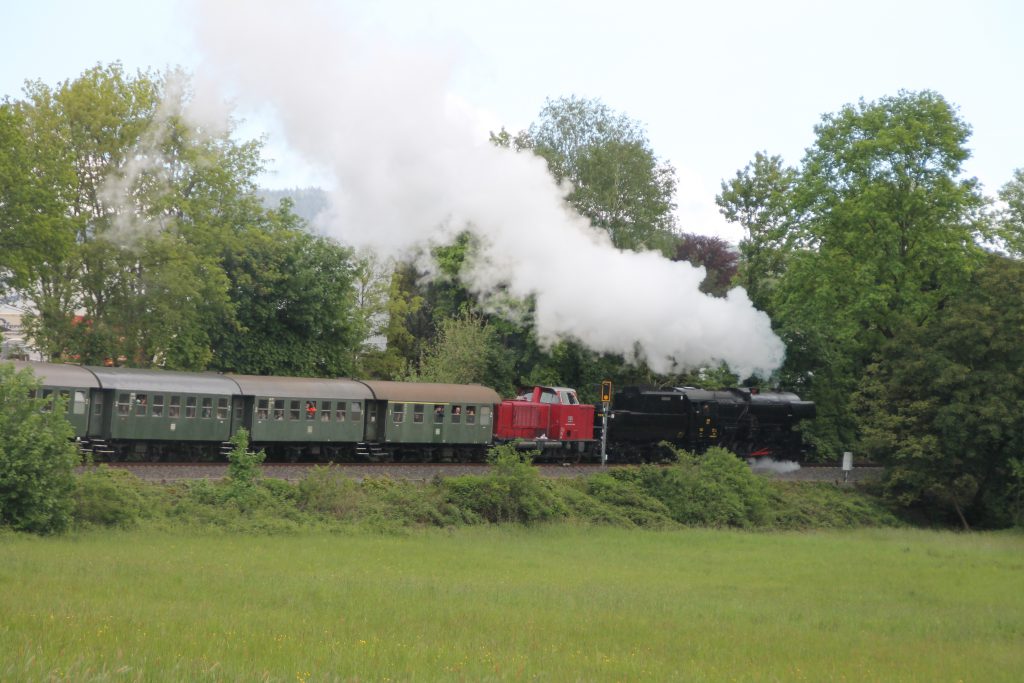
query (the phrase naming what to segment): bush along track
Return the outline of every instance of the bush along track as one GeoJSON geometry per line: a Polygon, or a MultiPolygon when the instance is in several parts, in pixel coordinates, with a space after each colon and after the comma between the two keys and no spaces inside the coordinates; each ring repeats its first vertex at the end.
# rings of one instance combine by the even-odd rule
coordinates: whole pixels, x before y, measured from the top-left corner
{"type": "Polygon", "coordinates": [[[306,478],[296,483],[259,477],[260,455],[249,453],[244,433],[236,439],[228,477],[221,481],[196,480],[164,484],[147,483],[123,471],[100,466],[77,476],[72,515],[75,528],[155,526],[161,528],[211,528],[258,533],[285,533],[307,529],[337,529],[354,527],[393,532],[419,527],[453,527],[482,524],[534,525],[559,522],[659,529],[686,527],[738,528],[754,530],[832,528],[898,525],[898,519],[876,498],[858,489],[839,488],[829,483],[780,483],[758,476],[730,452],[715,448],[700,456],[680,451],[676,465],[615,468],[581,478],[545,479],[531,465],[530,457],[509,445],[494,447],[489,454],[491,468],[486,474],[438,478],[420,484],[383,477],[353,481],[334,466],[314,467],[306,478]]]}

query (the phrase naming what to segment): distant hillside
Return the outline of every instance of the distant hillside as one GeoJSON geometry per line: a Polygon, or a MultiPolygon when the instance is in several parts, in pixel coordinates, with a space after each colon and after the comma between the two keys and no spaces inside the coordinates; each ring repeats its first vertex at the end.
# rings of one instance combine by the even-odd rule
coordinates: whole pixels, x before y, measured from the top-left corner
{"type": "Polygon", "coordinates": [[[276,208],[281,200],[286,197],[291,198],[294,203],[293,211],[308,222],[312,222],[314,217],[328,205],[326,193],[322,189],[314,187],[307,188],[279,189],[274,190],[262,188],[257,193],[264,205],[270,208],[276,208]]]}

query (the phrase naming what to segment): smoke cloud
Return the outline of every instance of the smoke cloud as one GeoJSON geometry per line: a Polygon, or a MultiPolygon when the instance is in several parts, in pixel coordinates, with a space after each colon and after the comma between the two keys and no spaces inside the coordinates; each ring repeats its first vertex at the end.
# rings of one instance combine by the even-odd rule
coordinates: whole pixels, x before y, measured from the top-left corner
{"type": "Polygon", "coordinates": [[[218,2],[196,4],[197,33],[204,58],[202,78],[229,85],[239,105],[274,113],[292,149],[333,179],[330,210],[320,220],[320,229],[350,245],[370,248],[383,255],[404,255],[421,246],[448,242],[462,230],[472,230],[481,246],[480,256],[462,275],[468,287],[485,298],[498,290],[519,297],[535,296],[537,333],[544,342],[573,337],[595,350],[644,359],[656,371],[725,361],[740,375],[768,373],[780,365],[785,351],[765,314],[754,309],[744,290],[735,289],[723,300],[699,292],[704,270],[667,260],[655,253],[624,252],[613,247],[607,235],[573,212],[564,200],[568,188],[557,186],[539,157],[492,146],[482,134],[473,110],[451,94],[450,81],[456,61],[452,54],[391,43],[388,37],[352,22],[344,25],[321,3],[299,0],[287,3],[218,2]]]}

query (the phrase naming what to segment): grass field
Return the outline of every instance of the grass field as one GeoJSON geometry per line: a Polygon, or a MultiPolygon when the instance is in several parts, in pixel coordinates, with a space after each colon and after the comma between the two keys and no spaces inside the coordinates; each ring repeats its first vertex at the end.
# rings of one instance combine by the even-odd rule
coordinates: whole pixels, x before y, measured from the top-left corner
{"type": "Polygon", "coordinates": [[[98,532],[55,539],[0,535],[0,681],[135,681],[515,680],[704,681],[1018,681],[1024,673],[1024,537],[1018,534],[968,535],[901,530],[770,534],[712,531],[651,532],[563,527],[535,529],[473,528],[416,532],[404,536],[336,535],[268,537],[98,532]]]}

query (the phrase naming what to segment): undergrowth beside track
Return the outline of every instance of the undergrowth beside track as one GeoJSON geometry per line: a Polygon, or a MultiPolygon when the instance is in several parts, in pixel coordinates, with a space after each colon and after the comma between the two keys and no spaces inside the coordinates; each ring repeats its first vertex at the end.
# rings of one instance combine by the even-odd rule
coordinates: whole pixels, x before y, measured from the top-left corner
{"type": "Polygon", "coordinates": [[[893,526],[900,523],[880,500],[858,489],[842,489],[827,483],[777,482],[758,476],[730,452],[715,448],[700,457],[681,452],[678,464],[667,467],[614,468],[588,477],[569,479],[543,479],[522,455],[506,445],[492,450],[492,469],[487,475],[438,478],[423,484],[381,478],[349,479],[335,466],[316,467],[298,484],[258,477],[257,462],[233,468],[227,480],[216,482],[200,480],[167,484],[146,483],[126,472],[101,466],[78,476],[74,496],[74,523],[77,528],[105,527],[204,528],[255,533],[287,533],[305,530],[356,527],[395,533],[417,527],[452,527],[507,523],[525,525],[560,523],[660,529],[695,527],[783,530],[893,526]]]}

